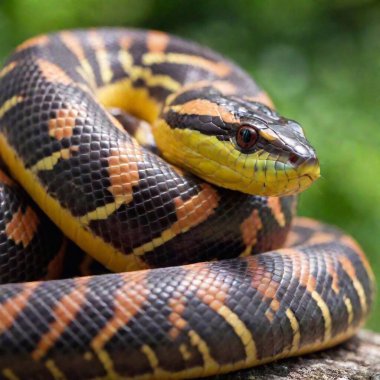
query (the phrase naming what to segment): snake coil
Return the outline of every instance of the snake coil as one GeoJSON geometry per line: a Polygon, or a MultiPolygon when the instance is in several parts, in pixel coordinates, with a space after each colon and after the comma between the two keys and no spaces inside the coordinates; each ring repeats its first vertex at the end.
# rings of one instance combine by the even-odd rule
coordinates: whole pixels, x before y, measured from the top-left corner
{"type": "MultiPolygon", "coordinates": [[[[0,171],[1,190],[0,229],[0,379],[113,379],[188,378],[223,373],[333,346],[351,337],[366,320],[373,298],[373,276],[367,260],[354,240],[336,229],[308,219],[292,218],[296,207],[295,193],[311,185],[317,160],[298,125],[274,113],[269,97],[239,68],[210,50],[160,32],[119,29],[95,29],[84,31],[68,31],[36,37],[19,46],[0,72],[0,153],[13,178],[28,192],[32,202],[4,171],[0,171]],[[137,128],[135,138],[126,133],[121,122],[106,110],[111,108],[122,109],[153,124],[155,137],[164,157],[169,153],[177,165],[185,152],[184,166],[198,164],[196,173],[222,186],[262,195],[251,195],[212,185],[168,163],[151,151],[152,141],[137,128]],[[59,230],[104,266],[117,273],[43,281],[59,275],[65,244],[59,230]],[[43,216],[45,212],[58,228],[43,216]],[[199,154],[211,156],[209,161],[199,154]]],[[[79,266],[89,269],[91,260],[87,256],[79,266]]]]}

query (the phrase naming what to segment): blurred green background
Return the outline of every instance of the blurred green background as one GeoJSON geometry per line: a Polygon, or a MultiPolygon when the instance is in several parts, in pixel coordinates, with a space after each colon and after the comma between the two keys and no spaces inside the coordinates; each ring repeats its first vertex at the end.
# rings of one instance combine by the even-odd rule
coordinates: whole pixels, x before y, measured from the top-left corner
{"type": "MultiPolygon", "coordinates": [[[[281,1],[217,0],[38,0],[0,0],[0,57],[1,61],[19,43],[30,36],[64,28],[115,25],[160,29],[201,42],[229,56],[254,76],[271,95],[280,112],[298,121],[303,125],[310,140],[318,151],[322,167],[322,178],[300,198],[300,214],[311,216],[339,226],[355,236],[365,249],[380,282],[380,142],[380,2],[360,0],[281,1]]],[[[380,302],[377,302],[368,327],[380,331],[380,302]]]]}

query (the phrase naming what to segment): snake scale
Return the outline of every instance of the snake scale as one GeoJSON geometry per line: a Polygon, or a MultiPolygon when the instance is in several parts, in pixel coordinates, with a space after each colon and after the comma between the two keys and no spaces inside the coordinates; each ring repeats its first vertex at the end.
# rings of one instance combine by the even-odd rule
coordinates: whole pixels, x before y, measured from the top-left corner
{"type": "Polygon", "coordinates": [[[18,47],[0,71],[0,151],[4,164],[0,176],[1,186],[0,233],[0,379],[109,379],[192,378],[224,373],[330,347],[351,337],[364,322],[371,308],[374,286],[372,271],[356,241],[337,229],[306,218],[295,218],[296,194],[308,187],[319,175],[319,161],[298,124],[275,113],[270,99],[247,74],[230,61],[204,47],[160,32],[124,29],[91,29],[59,32],[30,39],[18,47]],[[113,273],[57,279],[67,243],[61,232],[113,273]],[[113,108],[150,122],[155,142],[138,127],[133,136],[126,132],[122,121],[109,111],[113,108]]]}

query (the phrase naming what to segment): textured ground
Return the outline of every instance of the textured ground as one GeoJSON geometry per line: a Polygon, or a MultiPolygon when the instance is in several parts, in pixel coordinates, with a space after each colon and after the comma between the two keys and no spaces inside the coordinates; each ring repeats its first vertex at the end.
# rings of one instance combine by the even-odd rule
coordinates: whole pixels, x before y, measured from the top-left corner
{"type": "Polygon", "coordinates": [[[299,380],[303,379],[314,380],[380,380],[380,334],[376,334],[370,331],[362,330],[359,335],[348,342],[335,348],[323,352],[302,357],[279,361],[256,369],[241,371],[232,374],[209,378],[215,380],[225,380],[229,379],[240,380],[253,380],[260,379],[271,380],[290,379],[299,380]]]}

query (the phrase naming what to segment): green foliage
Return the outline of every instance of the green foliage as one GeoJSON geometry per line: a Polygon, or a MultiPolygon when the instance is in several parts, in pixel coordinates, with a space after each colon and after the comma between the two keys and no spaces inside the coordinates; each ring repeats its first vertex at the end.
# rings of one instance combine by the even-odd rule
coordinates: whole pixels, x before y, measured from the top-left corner
{"type": "MultiPolygon", "coordinates": [[[[4,58],[17,43],[35,34],[66,28],[108,25],[119,25],[160,29],[199,41],[231,57],[252,74],[272,96],[280,112],[301,122],[319,154],[322,166],[322,179],[301,197],[300,213],[335,224],[354,235],[364,248],[380,280],[380,256],[377,251],[380,246],[380,131],[379,127],[380,113],[379,103],[380,83],[380,3],[371,0],[309,1],[290,0],[286,2],[272,0],[262,1],[240,0],[155,0],[0,0],[0,58],[4,58]]],[[[368,326],[379,331],[380,305],[378,301],[368,326]]]]}

